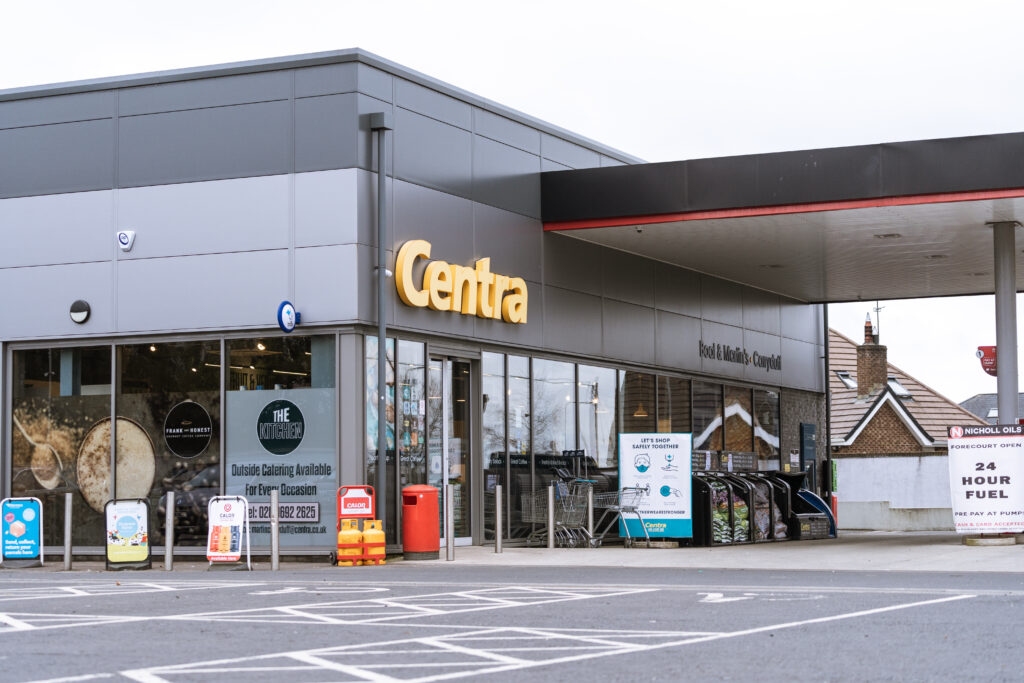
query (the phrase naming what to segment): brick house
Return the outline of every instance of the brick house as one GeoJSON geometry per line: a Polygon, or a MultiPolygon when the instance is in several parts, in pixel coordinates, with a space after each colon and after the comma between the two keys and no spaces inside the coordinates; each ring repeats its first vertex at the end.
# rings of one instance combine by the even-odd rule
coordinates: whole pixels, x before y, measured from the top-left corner
{"type": "Polygon", "coordinates": [[[866,322],[864,343],[860,345],[834,330],[829,329],[829,385],[831,397],[831,455],[836,464],[839,523],[844,528],[895,529],[952,529],[946,442],[947,427],[951,425],[986,424],[983,420],[887,362],[887,347],[878,343],[869,316],[866,322]]]}

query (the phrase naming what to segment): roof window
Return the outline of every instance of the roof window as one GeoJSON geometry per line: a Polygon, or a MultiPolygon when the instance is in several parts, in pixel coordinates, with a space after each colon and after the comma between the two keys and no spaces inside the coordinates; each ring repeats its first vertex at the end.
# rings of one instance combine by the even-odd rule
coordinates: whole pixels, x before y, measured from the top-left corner
{"type": "Polygon", "coordinates": [[[911,394],[899,381],[895,376],[888,376],[888,385],[896,395],[901,398],[910,398],[911,394]]]}
{"type": "Polygon", "coordinates": [[[851,378],[849,371],[834,371],[837,376],[848,389],[856,389],[857,385],[856,381],[851,378]]]}

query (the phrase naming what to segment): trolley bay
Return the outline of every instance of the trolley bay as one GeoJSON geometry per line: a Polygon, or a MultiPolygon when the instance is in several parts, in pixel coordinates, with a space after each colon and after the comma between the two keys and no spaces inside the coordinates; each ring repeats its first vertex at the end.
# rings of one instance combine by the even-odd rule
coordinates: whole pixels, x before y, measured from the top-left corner
{"type": "Polygon", "coordinates": [[[500,681],[587,678],[594,680],[698,680],[755,676],[760,680],[899,680],[1017,679],[1017,666],[1001,655],[1016,645],[1016,616],[1024,604],[1024,574],[988,573],[684,569],[571,566],[474,566],[440,561],[340,568],[308,563],[285,563],[281,571],[225,572],[190,563],[173,572],[122,572],[25,570],[0,572],[0,638],[6,639],[5,681],[128,680],[144,681],[325,680],[433,681],[463,678],[500,681]],[[48,656],[16,663],[18,652],[43,652],[48,656]],[[970,676],[962,670],[962,653],[972,652],[970,676]]]}

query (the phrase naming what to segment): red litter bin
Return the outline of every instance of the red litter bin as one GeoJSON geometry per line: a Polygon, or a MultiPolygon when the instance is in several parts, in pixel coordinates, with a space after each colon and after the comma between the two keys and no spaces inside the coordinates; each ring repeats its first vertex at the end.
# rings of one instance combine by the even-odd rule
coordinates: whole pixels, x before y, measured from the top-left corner
{"type": "Polygon", "coordinates": [[[439,527],[438,488],[422,485],[406,486],[402,491],[403,535],[403,552],[405,560],[422,560],[439,559],[440,538],[439,527]]]}

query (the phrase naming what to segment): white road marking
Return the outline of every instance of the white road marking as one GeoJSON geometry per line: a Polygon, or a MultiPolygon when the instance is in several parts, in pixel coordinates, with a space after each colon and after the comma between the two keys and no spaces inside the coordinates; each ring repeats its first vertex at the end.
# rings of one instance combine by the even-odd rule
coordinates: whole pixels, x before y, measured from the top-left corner
{"type": "Polygon", "coordinates": [[[647,632],[632,630],[618,632],[606,629],[556,629],[519,627],[499,628],[481,628],[474,631],[279,653],[164,667],[154,667],[123,672],[125,676],[146,683],[162,683],[167,680],[160,676],[184,676],[194,681],[199,674],[219,675],[242,671],[259,676],[272,670],[281,671],[274,664],[284,657],[365,680],[378,681],[397,681],[424,683],[564,664],[614,655],[634,654],[817,624],[871,616],[884,613],[975,598],[976,594],[961,594],[938,598],[782,623],[730,632],[695,634],[684,632],[647,632]],[[508,641],[512,639],[537,641],[545,644],[539,648],[503,648],[471,647],[474,642],[508,641]],[[381,673],[380,669],[406,669],[416,667],[436,670],[414,679],[395,679],[381,673]],[[438,662],[435,656],[441,652],[454,652],[485,661],[475,663],[470,661],[438,662]],[[541,654],[565,652],[566,656],[537,658],[529,660],[503,654],[512,651],[523,651],[541,654]],[[337,661],[343,657],[358,657],[358,664],[337,661]],[[447,667],[448,671],[435,671],[447,667]],[[646,643],[637,641],[646,638],[646,643]]]}
{"type": "Polygon", "coordinates": [[[102,673],[98,674],[90,674],[77,676],[48,679],[40,681],[36,681],[33,683],[72,683],[82,681],[87,681],[108,678],[112,678],[114,674],[106,673],[102,673]]]}
{"type": "Polygon", "coordinates": [[[707,603],[722,603],[747,600],[752,599],[752,595],[737,596],[731,597],[725,597],[724,593],[712,592],[707,593],[699,593],[697,594],[706,596],[698,602],[707,603]]]}
{"type": "Polygon", "coordinates": [[[0,614],[0,621],[10,627],[10,630],[31,630],[37,627],[18,619],[8,614],[0,614]]]}

